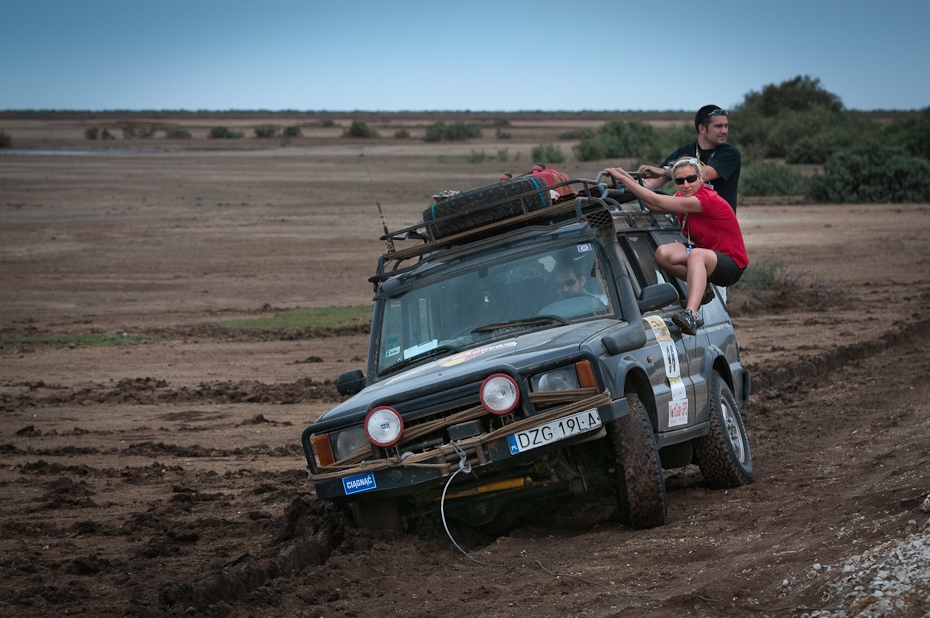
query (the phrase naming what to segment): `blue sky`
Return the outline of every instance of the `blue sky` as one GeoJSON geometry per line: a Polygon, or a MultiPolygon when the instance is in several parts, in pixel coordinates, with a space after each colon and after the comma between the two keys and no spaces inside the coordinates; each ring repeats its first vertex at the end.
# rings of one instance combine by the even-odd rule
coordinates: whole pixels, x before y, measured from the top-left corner
{"type": "Polygon", "coordinates": [[[129,109],[170,110],[290,109],[343,111],[692,110],[708,102],[732,108],[749,92],[805,74],[818,79],[850,109],[921,109],[930,105],[930,1],[880,2],[811,0],[717,0],[713,2],[539,1],[429,0],[379,2],[268,0],[1,0],[0,5],[0,110],[22,109],[97,110],[129,109]]]}

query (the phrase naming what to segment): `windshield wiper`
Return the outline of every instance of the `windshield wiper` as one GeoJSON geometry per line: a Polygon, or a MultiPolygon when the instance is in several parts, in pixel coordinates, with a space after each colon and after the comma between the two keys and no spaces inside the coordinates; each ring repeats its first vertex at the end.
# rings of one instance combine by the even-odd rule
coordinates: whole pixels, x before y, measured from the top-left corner
{"type": "Polygon", "coordinates": [[[557,323],[564,325],[570,324],[570,321],[560,317],[552,315],[542,315],[533,317],[525,318],[485,325],[471,329],[470,333],[478,333],[491,332],[506,328],[511,328],[527,326],[529,327],[557,323]]]}
{"type": "Polygon", "coordinates": [[[384,370],[378,375],[385,375],[409,367],[429,358],[450,353],[461,352],[460,348],[453,346],[445,345],[441,345],[411,357],[401,360],[384,370]]]}

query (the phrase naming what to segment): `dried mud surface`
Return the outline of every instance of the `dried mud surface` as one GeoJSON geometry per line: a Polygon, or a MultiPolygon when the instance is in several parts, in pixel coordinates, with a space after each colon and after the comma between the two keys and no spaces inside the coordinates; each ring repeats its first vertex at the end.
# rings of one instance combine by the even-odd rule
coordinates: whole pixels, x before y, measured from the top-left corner
{"type": "MultiPolygon", "coordinates": [[[[853,596],[845,564],[893,542],[930,538],[923,503],[930,490],[930,354],[929,205],[816,205],[743,202],[739,214],[751,260],[784,262],[792,284],[774,294],[729,293],[744,360],[753,373],[754,391],[744,414],[755,458],[755,483],[735,490],[709,491],[693,467],[667,473],[671,523],[657,530],[633,531],[619,523],[612,496],[546,505],[505,533],[451,529],[460,552],[437,522],[405,536],[356,530],[342,512],[316,499],[308,484],[298,437],[303,428],[338,400],[333,378],[365,363],[365,327],[340,332],[242,334],[217,325],[224,320],[269,315],[286,308],[370,304],[368,277],[381,250],[377,201],[392,228],[413,223],[438,189],[464,189],[495,181],[501,171],[525,172],[532,147],[586,126],[579,118],[512,118],[510,139],[429,145],[415,138],[436,118],[369,119],[386,137],[403,124],[415,139],[384,138],[359,144],[338,136],[352,118],[337,119],[335,128],[304,127],[305,137],[289,141],[248,139],[225,145],[197,138],[197,131],[233,120],[177,118],[196,138],[172,143],[118,140],[86,155],[0,155],[0,480],[0,615],[178,616],[724,616],[868,613],[873,600],[853,596]],[[149,342],[107,347],[30,342],[33,336],[87,333],[150,336],[149,342]],[[469,152],[504,150],[509,162],[463,163],[469,152]]],[[[118,128],[123,119],[94,117],[70,120],[0,119],[17,148],[85,150],[87,126],[118,128]]],[[[930,581],[927,572],[893,615],[924,616],[930,609],[930,581]]],[[[572,176],[594,177],[598,163],[560,165],[572,176]]]]}

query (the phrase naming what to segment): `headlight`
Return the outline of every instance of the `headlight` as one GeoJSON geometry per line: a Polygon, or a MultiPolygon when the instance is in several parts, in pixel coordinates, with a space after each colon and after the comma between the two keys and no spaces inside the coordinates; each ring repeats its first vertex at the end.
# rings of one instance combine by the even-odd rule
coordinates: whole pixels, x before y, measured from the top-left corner
{"type": "Polygon", "coordinates": [[[342,459],[350,455],[365,445],[367,441],[365,434],[361,426],[356,426],[331,434],[331,442],[334,447],[334,454],[337,461],[342,459]]]}
{"type": "Polygon", "coordinates": [[[519,388],[515,380],[506,374],[493,374],[483,381],[480,391],[480,399],[483,406],[492,413],[500,415],[507,414],[515,408],[519,401],[519,388]]]}
{"type": "Polygon", "coordinates": [[[547,391],[560,391],[571,390],[580,388],[579,382],[576,370],[574,366],[568,366],[533,376],[530,381],[534,391],[538,392],[547,391]]]}
{"type": "Polygon", "coordinates": [[[403,429],[403,421],[399,413],[392,408],[384,406],[371,410],[367,415],[364,426],[369,440],[374,444],[380,447],[390,447],[400,439],[403,429]]]}

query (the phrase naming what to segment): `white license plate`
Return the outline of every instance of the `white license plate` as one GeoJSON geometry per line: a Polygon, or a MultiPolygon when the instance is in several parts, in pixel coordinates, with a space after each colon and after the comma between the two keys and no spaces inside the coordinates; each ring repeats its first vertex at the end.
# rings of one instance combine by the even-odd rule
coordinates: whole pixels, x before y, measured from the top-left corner
{"type": "Polygon", "coordinates": [[[601,427],[602,423],[596,408],[592,408],[551,422],[539,425],[530,429],[512,434],[507,437],[511,454],[517,454],[601,427]]]}

